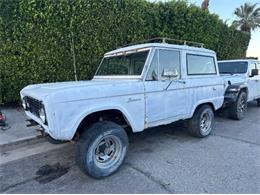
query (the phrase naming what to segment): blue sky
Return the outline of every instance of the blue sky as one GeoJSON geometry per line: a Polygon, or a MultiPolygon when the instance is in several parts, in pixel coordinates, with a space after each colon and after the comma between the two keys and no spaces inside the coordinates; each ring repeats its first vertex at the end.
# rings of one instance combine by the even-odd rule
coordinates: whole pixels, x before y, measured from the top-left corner
{"type": "MultiPolygon", "coordinates": [[[[215,13],[219,15],[221,19],[225,20],[229,19],[229,22],[231,22],[236,18],[234,14],[233,13],[235,9],[246,2],[253,3],[259,3],[259,7],[260,5],[260,0],[210,0],[209,9],[210,13],[215,13]]],[[[247,56],[254,56],[259,58],[260,60],[260,30],[259,27],[256,31],[252,32],[252,35],[248,50],[247,52],[247,56]]],[[[199,6],[200,6],[203,1],[204,0],[186,0],[190,3],[193,3],[199,6]]],[[[159,0],[149,0],[152,2],[157,1],[161,1],[159,0]]],[[[160,0],[163,1],[168,1],[166,0],[160,0]]]]}

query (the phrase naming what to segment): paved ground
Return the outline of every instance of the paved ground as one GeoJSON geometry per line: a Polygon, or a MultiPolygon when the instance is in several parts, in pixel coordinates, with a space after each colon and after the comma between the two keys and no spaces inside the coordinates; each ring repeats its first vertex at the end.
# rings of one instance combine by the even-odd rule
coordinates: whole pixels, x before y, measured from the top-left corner
{"type": "Polygon", "coordinates": [[[8,108],[1,108],[2,112],[6,115],[8,126],[5,130],[0,129],[0,146],[7,144],[35,138],[35,137],[40,135],[40,133],[36,131],[35,132],[35,127],[26,127],[26,123],[25,120],[27,119],[23,109],[21,108],[14,108],[10,107],[8,108]]]}
{"type": "Polygon", "coordinates": [[[250,104],[247,116],[243,121],[235,121],[225,118],[221,112],[217,117],[214,131],[210,137],[202,139],[193,138],[188,135],[185,130],[185,126],[181,123],[151,129],[134,135],[130,135],[130,147],[128,152],[126,161],[117,173],[103,180],[96,180],[88,177],[81,173],[76,166],[74,160],[74,145],[70,143],[62,145],[51,146],[42,139],[27,146],[25,145],[15,149],[2,149],[1,154],[0,169],[1,173],[0,192],[5,193],[260,193],[260,108],[257,108],[254,104],[250,104]],[[41,167],[45,166],[45,172],[41,167]],[[22,155],[18,158],[14,158],[18,156],[22,155]]]}

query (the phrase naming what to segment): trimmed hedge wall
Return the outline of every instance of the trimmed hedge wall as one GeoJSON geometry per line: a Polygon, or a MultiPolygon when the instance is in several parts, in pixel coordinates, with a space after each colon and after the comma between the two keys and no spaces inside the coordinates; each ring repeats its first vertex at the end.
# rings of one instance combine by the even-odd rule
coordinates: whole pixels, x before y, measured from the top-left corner
{"type": "Polygon", "coordinates": [[[206,43],[205,47],[216,51],[220,59],[236,58],[245,57],[246,52],[250,39],[249,35],[238,31],[225,25],[218,17],[193,5],[189,5],[184,1],[173,1],[165,3],[151,3],[143,0],[42,0],[0,0],[0,56],[1,78],[0,86],[1,94],[1,103],[14,102],[19,100],[19,92],[24,86],[34,83],[74,80],[73,62],[77,68],[78,78],[82,80],[91,79],[104,53],[119,46],[133,42],[160,36],[206,43]]]}

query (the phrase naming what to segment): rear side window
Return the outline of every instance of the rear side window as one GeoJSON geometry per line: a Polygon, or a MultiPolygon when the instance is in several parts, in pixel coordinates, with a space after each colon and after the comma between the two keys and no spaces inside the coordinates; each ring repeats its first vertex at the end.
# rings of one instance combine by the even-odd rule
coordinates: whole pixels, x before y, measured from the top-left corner
{"type": "Polygon", "coordinates": [[[216,66],[214,60],[215,59],[211,56],[204,56],[191,54],[187,54],[187,71],[188,75],[209,75],[216,74],[216,66]]]}

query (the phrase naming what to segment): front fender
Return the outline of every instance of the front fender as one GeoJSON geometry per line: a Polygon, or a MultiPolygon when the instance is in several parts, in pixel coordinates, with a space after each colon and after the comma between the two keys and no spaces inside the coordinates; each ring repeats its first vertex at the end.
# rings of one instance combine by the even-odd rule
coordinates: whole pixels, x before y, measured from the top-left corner
{"type": "Polygon", "coordinates": [[[83,120],[88,116],[93,113],[101,111],[113,110],[117,110],[121,112],[124,116],[126,120],[131,127],[132,128],[134,129],[135,127],[134,121],[133,117],[129,114],[125,108],[118,106],[103,106],[105,107],[100,107],[89,110],[85,111],[87,112],[82,113],[82,114],[75,124],[73,128],[74,133],[75,135],[76,131],[83,120]]]}
{"type": "Polygon", "coordinates": [[[66,102],[60,103],[56,105],[55,117],[56,121],[55,123],[59,127],[54,131],[59,131],[59,140],[71,140],[75,134],[80,124],[85,117],[93,113],[101,111],[110,110],[112,109],[120,111],[122,113],[134,132],[142,131],[144,128],[145,115],[144,110],[145,112],[144,103],[144,97],[141,93],[136,95],[126,96],[122,96],[114,97],[113,100],[106,98],[94,99],[90,100],[78,101],[66,102]],[[129,101],[129,97],[130,97],[139,101],[129,101]]]}
{"type": "Polygon", "coordinates": [[[236,102],[237,99],[239,94],[240,94],[241,90],[246,90],[247,93],[248,91],[248,89],[246,85],[244,84],[232,84],[234,85],[229,85],[226,89],[224,96],[224,103],[227,104],[236,102]]]}

